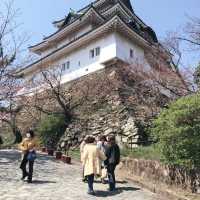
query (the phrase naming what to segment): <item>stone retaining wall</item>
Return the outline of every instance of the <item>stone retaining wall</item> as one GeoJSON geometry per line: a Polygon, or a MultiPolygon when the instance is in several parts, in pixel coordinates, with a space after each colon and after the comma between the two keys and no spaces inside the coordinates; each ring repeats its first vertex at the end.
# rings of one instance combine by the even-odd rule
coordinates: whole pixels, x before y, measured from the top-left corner
{"type": "Polygon", "coordinates": [[[150,181],[155,183],[155,185],[159,185],[159,183],[162,183],[167,185],[168,186],[174,186],[177,188],[183,189],[194,193],[198,191],[199,191],[200,185],[200,170],[189,170],[185,168],[176,166],[172,166],[161,164],[160,162],[156,161],[137,159],[124,158],[122,161],[122,166],[123,170],[127,171],[129,175],[129,177],[133,176],[137,176],[140,177],[140,180],[145,181],[150,181]]]}

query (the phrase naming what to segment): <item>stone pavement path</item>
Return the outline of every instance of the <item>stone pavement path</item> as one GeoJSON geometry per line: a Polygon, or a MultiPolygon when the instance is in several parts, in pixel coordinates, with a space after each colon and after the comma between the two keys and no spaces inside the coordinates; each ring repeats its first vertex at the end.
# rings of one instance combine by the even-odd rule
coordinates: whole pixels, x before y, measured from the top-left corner
{"type": "Polygon", "coordinates": [[[10,150],[0,150],[0,200],[93,200],[97,199],[116,200],[160,200],[156,195],[135,185],[132,183],[120,182],[117,184],[118,190],[117,192],[111,194],[106,191],[108,185],[103,185],[99,183],[95,183],[96,196],[90,196],[86,194],[87,189],[87,185],[81,182],[81,167],[79,163],[74,163],[71,165],[67,165],[48,156],[44,155],[39,155],[34,167],[35,168],[33,180],[33,184],[28,184],[20,180],[21,175],[21,171],[19,169],[20,158],[20,154],[18,151],[10,150]]]}

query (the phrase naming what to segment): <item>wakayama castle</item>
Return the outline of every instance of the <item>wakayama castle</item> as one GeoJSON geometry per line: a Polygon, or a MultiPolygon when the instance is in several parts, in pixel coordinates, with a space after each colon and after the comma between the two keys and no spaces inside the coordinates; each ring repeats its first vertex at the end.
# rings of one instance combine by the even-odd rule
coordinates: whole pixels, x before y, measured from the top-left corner
{"type": "Polygon", "coordinates": [[[148,64],[145,58],[145,51],[149,50],[154,46],[158,45],[158,41],[155,32],[136,15],[132,6],[130,0],[97,0],[77,11],[72,11],[64,18],[53,22],[53,25],[57,28],[56,32],[44,38],[42,42],[29,47],[30,51],[39,56],[39,59],[33,62],[22,70],[26,80],[34,81],[41,70],[53,67],[61,67],[63,72],[62,79],[62,83],[66,83],[114,64],[118,63],[127,65],[135,62],[136,61],[148,64]]]}

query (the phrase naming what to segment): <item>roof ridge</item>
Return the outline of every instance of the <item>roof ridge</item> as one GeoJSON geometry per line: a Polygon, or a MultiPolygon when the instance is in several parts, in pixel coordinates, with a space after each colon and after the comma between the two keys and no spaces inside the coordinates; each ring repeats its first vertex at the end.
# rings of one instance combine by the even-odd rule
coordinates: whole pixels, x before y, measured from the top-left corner
{"type": "Polygon", "coordinates": [[[72,23],[67,24],[60,29],[53,33],[43,39],[43,41],[37,44],[31,46],[28,48],[32,48],[36,47],[36,46],[46,42],[48,38],[49,39],[51,36],[55,35],[64,29],[68,26],[72,24],[86,14],[90,9],[94,9],[96,13],[100,16],[101,16],[101,18],[105,20],[104,16],[101,15],[96,8],[92,5],[84,12],[86,13],[84,13],[80,16],[75,19],[77,20],[70,22],[72,23]]]}
{"type": "MultiPolygon", "coordinates": [[[[84,7],[76,11],[77,13],[85,9],[91,7],[89,6],[93,6],[93,4],[98,2],[99,1],[101,0],[97,0],[95,1],[94,1],[89,4],[88,4],[84,7]]],[[[64,20],[65,20],[66,16],[64,18],[53,22],[53,24],[58,23],[64,20]]]]}

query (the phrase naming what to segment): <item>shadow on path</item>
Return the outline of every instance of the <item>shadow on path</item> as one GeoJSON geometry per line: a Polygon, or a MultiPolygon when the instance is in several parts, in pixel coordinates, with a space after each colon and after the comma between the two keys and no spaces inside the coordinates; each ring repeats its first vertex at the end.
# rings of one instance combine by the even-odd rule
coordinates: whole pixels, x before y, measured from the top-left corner
{"type": "Polygon", "coordinates": [[[56,183],[58,182],[52,181],[39,180],[35,180],[31,183],[37,185],[43,184],[56,183]]]}
{"type": "Polygon", "coordinates": [[[123,191],[117,190],[113,192],[107,191],[102,191],[98,190],[96,191],[95,192],[95,196],[98,197],[105,197],[114,196],[119,194],[123,191]]]}
{"type": "Polygon", "coordinates": [[[116,189],[123,191],[136,191],[140,190],[140,188],[132,187],[119,187],[116,189]]]}
{"type": "Polygon", "coordinates": [[[112,192],[108,191],[102,191],[98,190],[94,193],[96,193],[95,196],[98,197],[105,197],[114,196],[119,194],[123,192],[124,191],[135,191],[140,190],[140,188],[130,187],[118,187],[117,190],[112,192]]]}
{"type": "MultiPolygon", "coordinates": [[[[129,182],[125,181],[116,181],[117,184],[127,184],[129,182]]],[[[94,183],[102,183],[101,180],[94,180],[94,183]]],[[[105,180],[105,183],[108,184],[108,182],[109,181],[105,180]]]]}
{"type": "Polygon", "coordinates": [[[125,181],[116,181],[116,183],[121,184],[125,184],[129,182],[125,181]]]}

